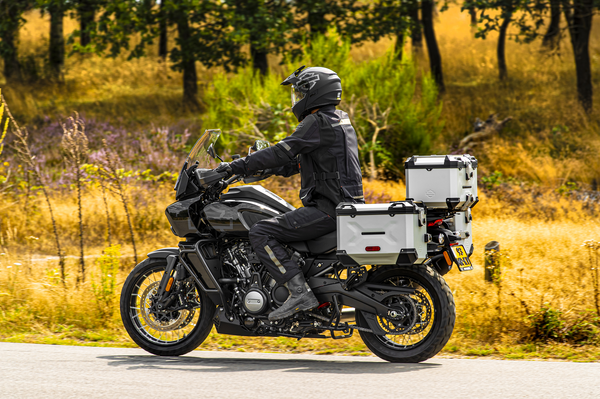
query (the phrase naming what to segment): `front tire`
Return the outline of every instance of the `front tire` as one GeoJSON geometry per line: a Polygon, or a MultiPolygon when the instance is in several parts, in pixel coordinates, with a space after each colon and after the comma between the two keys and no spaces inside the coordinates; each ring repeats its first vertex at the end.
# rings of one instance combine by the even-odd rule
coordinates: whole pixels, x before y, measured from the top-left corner
{"type": "MultiPolygon", "coordinates": [[[[455,321],[455,306],[452,294],[446,282],[435,270],[428,266],[385,266],[376,270],[370,278],[369,282],[416,288],[418,290],[411,297],[416,305],[417,311],[415,323],[408,332],[401,335],[388,335],[382,336],[367,332],[359,331],[361,338],[366,345],[374,354],[383,359],[391,362],[408,363],[415,363],[424,361],[436,355],[447,343],[452,333],[455,321]]],[[[356,310],[356,321],[359,326],[369,328],[367,321],[361,312],[356,310]]],[[[389,326],[390,322],[387,318],[377,317],[381,326],[389,326]]]]}
{"type": "Polygon", "coordinates": [[[197,305],[194,309],[169,312],[153,312],[151,308],[152,300],[167,266],[166,259],[149,258],[137,265],[126,279],[121,293],[120,306],[121,317],[125,328],[133,341],[146,351],[161,356],[177,356],[185,354],[197,348],[206,338],[210,332],[213,324],[212,320],[216,309],[215,304],[194,284],[189,289],[188,295],[197,305]]]}

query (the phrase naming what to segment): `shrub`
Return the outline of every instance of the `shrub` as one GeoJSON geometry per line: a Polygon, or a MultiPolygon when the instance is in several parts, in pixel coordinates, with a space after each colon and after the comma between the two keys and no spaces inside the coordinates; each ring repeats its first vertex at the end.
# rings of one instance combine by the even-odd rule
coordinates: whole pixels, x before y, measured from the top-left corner
{"type": "MultiPolygon", "coordinates": [[[[442,107],[437,98],[437,90],[434,82],[428,74],[418,80],[416,64],[409,58],[399,62],[391,52],[367,62],[353,62],[350,57],[350,47],[333,29],[325,36],[321,36],[305,47],[305,54],[301,59],[286,64],[290,72],[302,64],[328,67],[340,74],[344,91],[343,100],[340,108],[348,112],[358,133],[361,156],[364,167],[369,163],[367,153],[374,150],[376,167],[382,170],[387,177],[396,178],[403,175],[403,161],[408,156],[418,154],[430,154],[433,150],[435,141],[443,127],[440,117],[442,107]],[[375,129],[373,123],[384,126],[383,110],[387,110],[387,126],[376,139],[372,140],[375,129]]],[[[234,75],[225,73],[217,74],[205,93],[207,111],[203,124],[208,128],[221,128],[224,134],[219,143],[231,151],[238,151],[254,139],[265,139],[275,142],[292,133],[297,123],[290,109],[289,91],[280,86],[283,77],[273,73],[263,77],[246,67],[234,75]]]]}
{"type": "Polygon", "coordinates": [[[97,260],[97,264],[99,271],[99,275],[92,275],[92,289],[98,309],[100,318],[108,321],[112,316],[115,306],[116,282],[117,274],[119,270],[121,254],[119,245],[115,245],[109,247],[104,250],[102,255],[97,260]]]}

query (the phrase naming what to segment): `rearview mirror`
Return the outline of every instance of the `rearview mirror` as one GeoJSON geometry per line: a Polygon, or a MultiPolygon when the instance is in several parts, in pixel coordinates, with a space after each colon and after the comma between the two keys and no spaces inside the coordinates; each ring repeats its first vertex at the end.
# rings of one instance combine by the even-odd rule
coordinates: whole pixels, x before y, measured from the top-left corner
{"type": "Polygon", "coordinates": [[[270,147],[270,143],[268,141],[264,140],[256,140],[254,144],[251,148],[253,151],[257,151],[262,149],[270,147]]]}
{"type": "Polygon", "coordinates": [[[210,144],[208,148],[207,149],[207,153],[214,159],[216,158],[219,159],[222,163],[223,161],[220,156],[217,155],[214,149],[213,144],[210,144]]]}
{"type": "Polygon", "coordinates": [[[207,153],[214,159],[216,158],[216,154],[214,149],[213,144],[210,144],[207,150],[207,153]]]}

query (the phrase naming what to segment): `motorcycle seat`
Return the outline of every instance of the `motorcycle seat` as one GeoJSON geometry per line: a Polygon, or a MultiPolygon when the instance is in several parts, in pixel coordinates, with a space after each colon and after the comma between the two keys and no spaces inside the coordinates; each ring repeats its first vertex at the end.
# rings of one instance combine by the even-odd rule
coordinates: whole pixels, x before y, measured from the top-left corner
{"type": "Polygon", "coordinates": [[[298,251],[303,252],[307,252],[318,255],[333,250],[337,247],[337,231],[334,230],[333,232],[329,233],[317,238],[311,240],[305,241],[294,242],[288,243],[288,247],[289,246],[298,251]]]}

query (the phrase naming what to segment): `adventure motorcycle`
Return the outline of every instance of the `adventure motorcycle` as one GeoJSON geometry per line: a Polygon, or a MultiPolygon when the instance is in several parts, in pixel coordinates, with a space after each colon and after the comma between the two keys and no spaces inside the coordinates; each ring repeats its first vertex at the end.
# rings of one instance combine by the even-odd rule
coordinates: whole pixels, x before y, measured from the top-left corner
{"type": "MultiPolygon", "coordinates": [[[[124,283],[120,303],[121,316],[127,332],[138,345],[150,353],[163,356],[178,356],[194,350],[206,339],[214,324],[218,333],[243,336],[280,336],[298,338],[349,338],[356,329],[370,350],[381,358],[393,362],[420,362],[435,356],[451,337],[455,320],[455,307],[452,294],[442,275],[448,272],[455,261],[463,271],[471,268],[468,255],[456,250],[456,245],[463,237],[448,228],[455,213],[448,211],[427,213],[426,258],[414,265],[414,257],[400,257],[395,264],[359,265],[344,261],[346,256],[337,251],[337,233],[333,232],[314,240],[286,244],[292,259],[298,262],[320,305],[312,310],[298,313],[279,321],[268,321],[268,314],[286,301],[289,294],[285,286],[277,284],[253,251],[248,238],[248,230],[259,220],[270,218],[295,209],[292,205],[259,185],[235,186],[224,192],[230,185],[241,180],[253,182],[269,177],[257,175],[249,177],[234,176],[224,181],[226,174],[203,168],[216,156],[213,145],[219,136],[220,130],[207,130],[194,146],[184,164],[175,187],[177,201],[167,207],[166,214],[174,234],[185,239],[176,247],[156,250],[134,268],[124,283]]],[[[266,143],[258,140],[252,150],[266,143]]]]}

